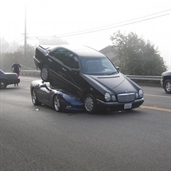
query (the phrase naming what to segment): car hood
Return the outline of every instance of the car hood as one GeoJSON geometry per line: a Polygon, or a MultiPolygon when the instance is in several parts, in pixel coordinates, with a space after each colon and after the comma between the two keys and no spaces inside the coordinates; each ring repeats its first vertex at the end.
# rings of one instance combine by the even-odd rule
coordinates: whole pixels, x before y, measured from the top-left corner
{"type": "MultiPolygon", "coordinates": [[[[109,91],[117,93],[133,92],[137,92],[137,90],[135,84],[128,78],[122,74],[120,73],[113,75],[98,76],[92,75],[85,75],[86,80],[94,87],[97,89],[102,89],[106,91],[109,91]]],[[[138,86],[137,87],[138,89],[138,86]]]]}

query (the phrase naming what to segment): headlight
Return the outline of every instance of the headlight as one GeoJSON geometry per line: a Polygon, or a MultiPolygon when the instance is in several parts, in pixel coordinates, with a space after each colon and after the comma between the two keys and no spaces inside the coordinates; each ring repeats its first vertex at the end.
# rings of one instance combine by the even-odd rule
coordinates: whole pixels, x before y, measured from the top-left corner
{"type": "Polygon", "coordinates": [[[140,89],[139,92],[139,97],[141,97],[142,99],[143,95],[143,90],[140,89]]]}
{"type": "Polygon", "coordinates": [[[109,93],[105,93],[105,95],[104,96],[106,101],[110,101],[111,98],[109,93]]]}
{"type": "Polygon", "coordinates": [[[116,101],[116,99],[115,95],[112,95],[112,101],[116,101]]]}

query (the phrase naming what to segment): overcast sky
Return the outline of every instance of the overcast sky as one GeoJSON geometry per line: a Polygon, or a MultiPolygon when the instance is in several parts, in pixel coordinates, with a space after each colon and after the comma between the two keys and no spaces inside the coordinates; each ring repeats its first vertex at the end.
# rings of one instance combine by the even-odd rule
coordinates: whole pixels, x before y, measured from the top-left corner
{"type": "Polygon", "coordinates": [[[123,33],[127,34],[132,31],[145,40],[149,40],[157,47],[168,66],[171,66],[171,0],[0,0],[0,37],[3,37],[8,40],[13,41],[17,41],[22,40],[24,31],[25,11],[25,5],[26,3],[27,33],[30,37],[34,38],[38,36],[56,36],[70,43],[74,43],[87,45],[99,50],[111,44],[110,36],[119,29],[123,33]]]}

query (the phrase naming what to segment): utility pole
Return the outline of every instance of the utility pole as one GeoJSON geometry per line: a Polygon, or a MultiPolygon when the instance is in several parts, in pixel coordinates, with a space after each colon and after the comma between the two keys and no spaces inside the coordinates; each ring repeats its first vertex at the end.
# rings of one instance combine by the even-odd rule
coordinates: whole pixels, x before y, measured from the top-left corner
{"type": "Polygon", "coordinates": [[[26,58],[26,53],[27,55],[26,51],[27,45],[27,9],[26,5],[27,7],[26,0],[25,1],[25,18],[24,31],[24,58],[26,58]]]}

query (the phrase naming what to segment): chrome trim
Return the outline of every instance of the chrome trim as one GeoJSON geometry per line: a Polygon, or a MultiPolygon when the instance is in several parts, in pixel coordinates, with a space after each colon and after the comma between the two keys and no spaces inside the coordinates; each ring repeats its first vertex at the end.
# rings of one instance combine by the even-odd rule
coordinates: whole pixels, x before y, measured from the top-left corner
{"type": "Polygon", "coordinates": [[[125,93],[123,94],[119,94],[117,95],[118,99],[118,102],[125,103],[135,101],[135,96],[136,98],[135,93],[125,93]]]}

